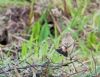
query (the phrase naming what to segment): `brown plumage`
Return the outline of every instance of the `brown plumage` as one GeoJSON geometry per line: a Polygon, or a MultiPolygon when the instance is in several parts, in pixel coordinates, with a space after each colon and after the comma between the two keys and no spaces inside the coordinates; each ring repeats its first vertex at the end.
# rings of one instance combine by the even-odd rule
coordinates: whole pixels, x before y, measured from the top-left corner
{"type": "Polygon", "coordinates": [[[69,55],[72,51],[74,46],[74,39],[72,37],[70,32],[66,33],[66,34],[61,41],[60,47],[57,49],[56,50],[56,51],[66,57],[68,56],[68,53],[69,55]]]}

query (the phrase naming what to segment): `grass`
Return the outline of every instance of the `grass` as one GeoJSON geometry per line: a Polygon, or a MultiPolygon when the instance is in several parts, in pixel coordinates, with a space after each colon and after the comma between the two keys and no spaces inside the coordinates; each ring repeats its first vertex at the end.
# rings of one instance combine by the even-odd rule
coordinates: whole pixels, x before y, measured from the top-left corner
{"type": "MultiPolygon", "coordinates": [[[[100,58],[99,56],[100,52],[100,42],[97,41],[98,35],[97,37],[97,33],[100,33],[100,24],[99,19],[100,21],[100,16],[99,11],[98,11],[93,14],[89,16],[85,16],[84,14],[87,7],[90,2],[90,0],[77,0],[78,8],[75,8],[73,7],[71,1],[73,0],[68,0],[68,4],[70,9],[72,18],[68,24],[65,28],[65,30],[61,33],[71,31],[74,29],[76,29],[76,31],[74,32],[72,32],[73,38],[74,36],[75,41],[78,41],[78,48],[75,49],[74,53],[77,53],[79,59],[83,61],[87,60],[89,61],[88,65],[92,71],[93,73],[94,69],[94,64],[92,58],[92,54],[95,57],[95,58],[98,57],[100,58]],[[89,28],[93,30],[86,34],[86,36],[87,36],[85,40],[79,37],[81,31],[82,32],[83,32],[85,28],[84,27],[86,26],[91,27],[89,28]],[[92,21],[92,23],[90,24],[87,23],[90,21],[92,21]],[[91,51],[92,53],[91,55],[91,51]]],[[[39,21],[38,20],[34,25],[31,30],[31,34],[30,38],[27,43],[22,43],[22,49],[20,59],[22,62],[25,59],[30,63],[34,62],[41,63],[45,62],[45,60],[49,59],[53,62],[56,63],[60,63],[65,59],[62,55],[61,57],[56,51],[55,53],[55,49],[59,47],[60,38],[62,34],[58,36],[59,35],[55,35],[58,37],[52,37],[50,33],[50,31],[48,25],[49,25],[46,21],[44,25],[41,25],[39,21]],[[32,54],[31,55],[31,56],[28,55],[32,54]],[[51,37],[48,37],[49,36],[51,37]]],[[[8,3],[15,4],[19,5],[19,3],[23,3],[19,1],[13,0],[15,1],[7,0],[0,0],[0,5],[3,4],[7,5],[8,3]],[[18,2],[18,4],[16,3],[18,2]]],[[[7,65],[10,60],[11,63],[10,59],[7,57],[6,61],[0,62],[1,63],[0,66],[5,66],[7,65]]],[[[85,77],[90,77],[91,75],[91,73],[88,73],[90,74],[85,77]]],[[[96,65],[98,66],[97,70],[98,72],[99,66],[100,68],[99,64],[96,65]]],[[[41,16],[43,17],[44,20],[45,18],[45,16],[41,16]]],[[[98,63],[100,62],[96,62],[98,63]]]]}
{"type": "Polygon", "coordinates": [[[4,6],[15,5],[23,5],[28,3],[24,0],[25,1],[17,0],[0,0],[0,6],[4,6]]]}

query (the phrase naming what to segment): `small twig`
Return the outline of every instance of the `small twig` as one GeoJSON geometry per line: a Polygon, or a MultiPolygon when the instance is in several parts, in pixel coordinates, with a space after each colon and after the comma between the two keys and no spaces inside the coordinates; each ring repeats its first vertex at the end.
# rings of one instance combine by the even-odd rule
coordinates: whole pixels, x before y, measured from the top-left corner
{"type": "Polygon", "coordinates": [[[70,77],[81,72],[86,72],[86,70],[83,70],[76,72],[68,75],[68,77],[70,77]]]}
{"type": "Polygon", "coordinates": [[[74,68],[76,73],[78,72],[76,68],[74,63],[72,63],[72,64],[74,68]]]}
{"type": "Polygon", "coordinates": [[[92,52],[90,50],[92,58],[94,63],[94,67],[95,75],[97,75],[96,66],[96,62],[92,52]]]}
{"type": "Polygon", "coordinates": [[[48,65],[51,67],[56,67],[54,68],[58,67],[62,67],[67,66],[72,63],[77,61],[75,60],[68,63],[62,64],[58,64],[48,65]]]}
{"type": "Polygon", "coordinates": [[[9,35],[18,40],[20,40],[26,42],[27,42],[29,41],[21,37],[11,34],[9,35]]]}
{"type": "MultiPolygon", "coordinates": [[[[70,54],[69,55],[70,59],[72,60],[72,59],[71,55],[74,50],[75,45],[75,41],[73,44],[70,45],[74,45],[70,54]]],[[[77,72],[74,62],[72,64],[74,68],[76,73],[77,73],[77,72]]],[[[76,61],[77,61],[77,60],[76,59],[76,61]]]]}
{"type": "Polygon", "coordinates": [[[71,18],[71,16],[69,8],[67,4],[66,0],[62,0],[64,9],[64,13],[66,17],[71,18]]]}
{"type": "Polygon", "coordinates": [[[34,52],[31,53],[23,60],[18,64],[20,64],[26,60],[30,57],[33,56],[34,52]]]}
{"type": "Polygon", "coordinates": [[[61,34],[62,30],[58,24],[58,23],[56,19],[53,15],[52,12],[50,14],[53,20],[54,24],[54,25],[57,29],[60,34],[61,34]]]}
{"type": "MultiPolygon", "coordinates": [[[[29,62],[25,62],[31,66],[31,64],[29,62]]],[[[35,67],[32,67],[33,68],[36,70],[37,70],[35,67]]],[[[31,67],[30,67],[31,68],[31,67]]]]}
{"type": "MultiPolygon", "coordinates": [[[[22,69],[26,69],[32,67],[43,67],[43,69],[46,65],[47,67],[47,62],[46,62],[42,64],[33,64],[31,66],[31,64],[23,67],[15,68],[19,70],[22,69]]],[[[59,65],[61,64],[56,65],[52,64],[54,65],[48,65],[51,67],[56,67],[54,68],[60,67],[67,66],[72,63],[76,61],[73,61],[65,64],[63,64],[59,65]]],[[[5,71],[0,71],[0,74],[14,70],[14,68],[11,68],[5,71]]],[[[1,69],[1,68],[0,67],[0,69],[1,69]]]]}

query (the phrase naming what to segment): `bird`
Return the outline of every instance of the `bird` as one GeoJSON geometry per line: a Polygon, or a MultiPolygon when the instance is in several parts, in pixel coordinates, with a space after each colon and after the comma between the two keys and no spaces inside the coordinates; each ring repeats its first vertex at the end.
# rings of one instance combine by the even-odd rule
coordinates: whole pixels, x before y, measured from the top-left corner
{"type": "Polygon", "coordinates": [[[3,32],[0,32],[0,44],[2,45],[6,45],[8,42],[8,30],[6,28],[1,31],[3,32]]]}
{"type": "Polygon", "coordinates": [[[56,51],[60,54],[61,54],[66,57],[68,57],[68,53],[69,54],[73,51],[74,45],[74,40],[70,32],[67,32],[63,37],[60,44],[59,48],[56,49],[56,51]]]}

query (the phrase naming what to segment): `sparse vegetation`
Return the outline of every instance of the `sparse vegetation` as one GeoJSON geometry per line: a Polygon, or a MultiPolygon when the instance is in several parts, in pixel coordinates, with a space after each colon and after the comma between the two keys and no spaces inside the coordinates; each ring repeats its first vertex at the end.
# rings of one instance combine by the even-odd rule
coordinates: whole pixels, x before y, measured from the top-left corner
{"type": "MultiPolygon", "coordinates": [[[[99,12],[100,6],[100,1],[98,0],[0,0],[0,52],[0,77],[99,77],[100,75],[100,64],[99,60],[100,48],[100,21],[100,16],[99,12]],[[69,42],[67,42],[66,46],[62,46],[62,42],[64,37],[69,32],[75,42],[69,45],[69,42]],[[7,41],[8,41],[6,45],[2,45],[2,41],[1,39],[5,38],[6,34],[3,33],[5,28],[7,29],[8,33],[8,37],[6,37],[7,41]],[[67,57],[60,55],[63,54],[65,55],[68,54],[67,57]],[[69,51],[69,50],[72,45],[71,51],[69,51]],[[57,52],[57,49],[61,49],[60,50],[57,52]],[[59,51],[62,54],[58,53],[59,51]]],[[[69,41],[68,39],[64,42],[69,41]]]]}

